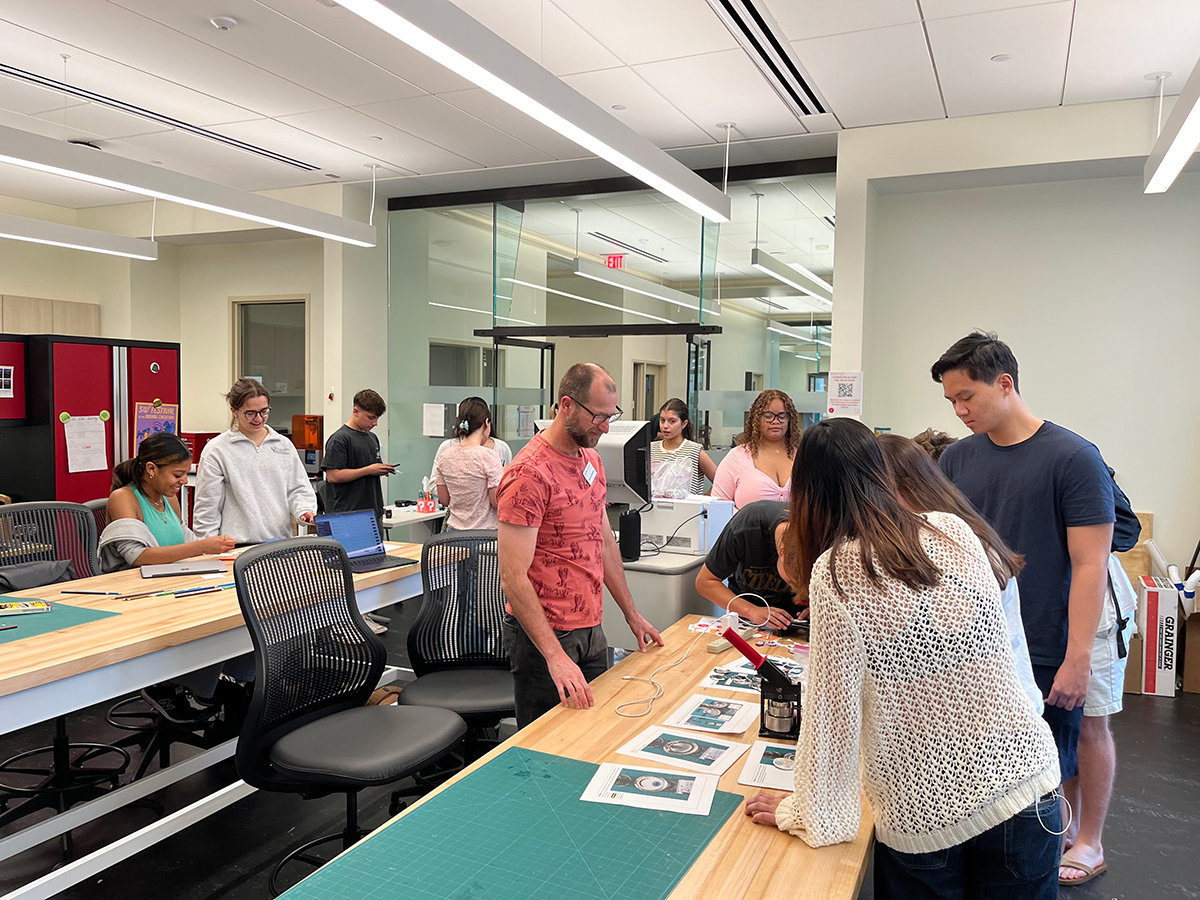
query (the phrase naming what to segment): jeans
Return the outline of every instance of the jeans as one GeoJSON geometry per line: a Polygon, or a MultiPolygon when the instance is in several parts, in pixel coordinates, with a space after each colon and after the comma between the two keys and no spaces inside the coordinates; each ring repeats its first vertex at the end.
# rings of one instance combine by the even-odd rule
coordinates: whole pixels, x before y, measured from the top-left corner
{"type": "MultiPolygon", "coordinates": [[[[560,704],[558,690],[549,673],[545,659],[513,615],[505,614],[503,632],[504,647],[508,655],[514,679],[517,724],[522,729],[546,712],[560,704]]],[[[579,666],[586,681],[591,681],[608,669],[608,647],[602,626],[555,632],[560,644],[570,659],[579,666]]]]}
{"type": "Polygon", "coordinates": [[[1061,814],[1057,794],[1050,793],[1006,821],[959,845],[930,853],[902,853],[876,841],[874,853],[874,890],[877,900],[1037,900],[1052,900],[1058,896],[1058,874],[1060,837],[1053,833],[1061,830],[1061,814]]]}

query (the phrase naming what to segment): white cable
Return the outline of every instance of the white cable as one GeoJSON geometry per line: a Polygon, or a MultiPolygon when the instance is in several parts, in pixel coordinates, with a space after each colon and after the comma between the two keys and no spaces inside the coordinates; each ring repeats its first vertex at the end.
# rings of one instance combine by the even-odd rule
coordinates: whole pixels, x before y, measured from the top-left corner
{"type": "MultiPolygon", "coordinates": [[[[729,600],[725,608],[727,613],[731,611],[730,608],[733,600],[748,597],[752,597],[762,602],[767,611],[767,617],[761,625],[766,628],[770,628],[770,615],[772,608],[767,600],[763,597],[755,593],[749,592],[745,592],[732,596],[729,600]]],[[[739,615],[739,618],[746,618],[746,621],[752,624],[758,625],[747,618],[739,615]]]]}
{"type": "MultiPolygon", "coordinates": [[[[1048,833],[1055,836],[1060,836],[1066,833],[1069,829],[1073,820],[1073,811],[1070,803],[1065,796],[1056,789],[1053,794],[1058,798],[1066,805],[1068,814],[1066,823],[1061,831],[1053,831],[1047,828],[1040,815],[1040,798],[1034,805],[1036,815],[1041,826],[1048,833]]],[[[1069,861],[1061,864],[1070,866],[1069,861]]]]}
{"type": "Polygon", "coordinates": [[[664,692],[662,684],[656,681],[655,677],[658,673],[678,665],[684,661],[701,635],[697,634],[680,658],[674,662],[663,665],[654,670],[648,677],[634,676],[623,676],[624,681],[636,681],[650,684],[656,688],[655,694],[651,697],[623,702],[614,708],[617,714],[624,717],[644,717],[650,713],[654,702],[662,696],[664,692]],[[626,713],[621,711],[625,707],[646,703],[646,711],[639,713],[626,713]]]}
{"type": "Polygon", "coordinates": [[[372,188],[368,224],[373,226],[373,215],[375,206],[376,192],[376,178],[378,165],[373,164],[370,166],[372,173],[372,188]]]}

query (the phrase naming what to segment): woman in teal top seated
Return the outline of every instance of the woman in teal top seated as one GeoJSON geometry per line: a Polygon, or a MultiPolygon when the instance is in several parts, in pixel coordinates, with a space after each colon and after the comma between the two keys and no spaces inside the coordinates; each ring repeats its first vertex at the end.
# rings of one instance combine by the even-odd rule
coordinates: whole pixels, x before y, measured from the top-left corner
{"type": "MultiPolygon", "coordinates": [[[[99,550],[102,571],[109,572],[146,565],[170,563],[201,555],[225,553],[235,547],[232,539],[221,535],[199,539],[182,523],[178,493],[187,480],[192,455],[178,435],[162,432],[144,438],[135,457],[116,466],[107,509],[109,522],[100,538],[99,550]]],[[[251,682],[254,677],[254,659],[252,653],[181,676],[178,681],[151,685],[142,692],[145,699],[170,721],[182,724],[205,722],[215,739],[235,735],[245,704],[246,689],[226,681],[231,686],[223,698],[217,696],[221,673],[236,682],[251,682]]]]}
{"type": "Polygon", "coordinates": [[[178,495],[180,488],[186,483],[191,462],[191,454],[184,442],[174,434],[163,432],[148,436],[139,446],[137,456],[118,465],[113,472],[113,489],[108,502],[109,523],[100,539],[101,568],[106,572],[145,565],[170,563],[196,556],[226,552],[234,547],[233,539],[221,536],[199,539],[182,523],[178,495]]]}

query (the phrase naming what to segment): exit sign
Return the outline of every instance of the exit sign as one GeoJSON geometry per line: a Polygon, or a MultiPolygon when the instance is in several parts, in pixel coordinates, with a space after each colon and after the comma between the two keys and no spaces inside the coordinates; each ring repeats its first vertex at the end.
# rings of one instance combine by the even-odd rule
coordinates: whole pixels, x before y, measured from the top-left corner
{"type": "Polygon", "coordinates": [[[606,266],[610,269],[623,269],[625,254],[611,254],[606,256],[606,266]]]}

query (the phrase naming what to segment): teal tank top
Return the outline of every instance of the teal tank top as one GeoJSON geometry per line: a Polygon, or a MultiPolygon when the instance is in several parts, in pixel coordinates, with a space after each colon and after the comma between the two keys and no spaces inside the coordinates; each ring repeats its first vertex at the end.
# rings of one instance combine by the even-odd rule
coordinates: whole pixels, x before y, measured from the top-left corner
{"type": "Polygon", "coordinates": [[[140,506],[144,523],[154,537],[160,547],[179,545],[185,542],[185,537],[181,520],[175,516],[174,511],[168,501],[165,505],[165,511],[159,511],[153,506],[137,487],[131,486],[140,506]]]}

